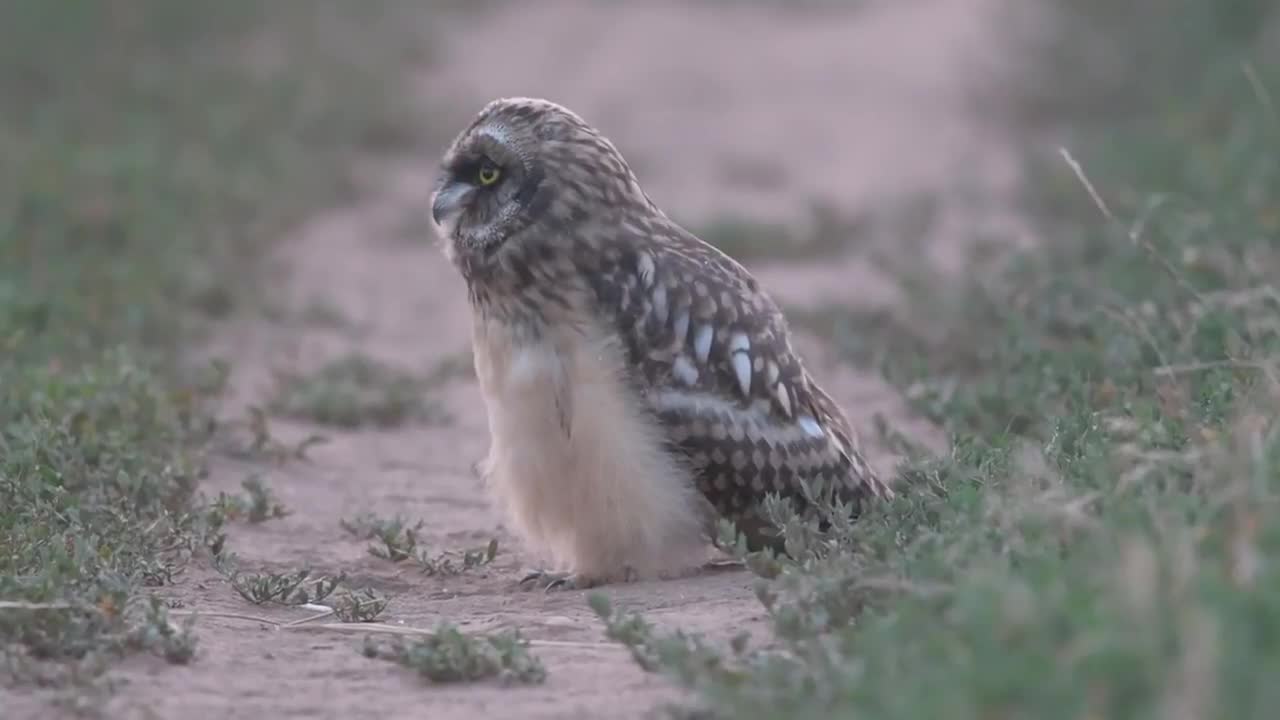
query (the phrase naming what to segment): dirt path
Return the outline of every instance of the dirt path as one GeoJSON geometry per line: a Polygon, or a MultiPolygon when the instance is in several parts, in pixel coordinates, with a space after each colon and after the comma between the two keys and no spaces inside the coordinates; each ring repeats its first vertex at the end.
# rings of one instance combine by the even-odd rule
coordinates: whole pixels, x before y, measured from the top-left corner
{"type": "MultiPolygon", "coordinates": [[[[572,106],[617,141],[659,204],[692,223],[723,215],[795,220],[814,196],[855,212],[911,191],[942,188],[959,173],[996,192],[1011,180],[1009,155],[961,110],[962,57],[980,38],[985,2],[918,0],[835,11],[696,3],[679,15],[655,5],[551,2],[506,7],[464,19],[444,39],[420,84],[423,103],[447,136],[486,100],[502,94],[543,95],[572,106]]],[[[426,629],[445,619],[474,632],[516,626],[529,638],[589,644],[536,647],[549,672],[546,685],[508,689],[489,684],[430,687],[408,672],[358,654],[360,635],[279,630],[233,618],[205,617],[199,622],[199,660],[187,668],[136,658],[119,674],[126,685],[107,707],[111,717],[531,717],[641,717],[677,694],[665,680],[642,673],[622,650],[607,643],[581,592],[529,593],[513,588],[528,560],[488,506],[470,467],[488,447],[485,420],[475,382],[462,377],[438,390],[454,421],[446,427],[407,424],[394,429],[342,432],[274,418],[271,431],[287,444],[319,431],[331,441],[310,451],[310,461],[269,468],[217,457],[206,489],[235,491],[248,473],[261,472],[292,515],[258,525],[231,527],[228,545],[251,568],[338,570],[393,597],[385,621],[426,629]],[[503,550],[491,566],[453,578],[427,578],[411,563],[396,564],[368,556],[365,543],[343,532],[339,521],[364,512],[424,519],[423,541],[432,548],[470,547],[498,536],[503,550]]],[[[343,327],[267,322],[229,330],[214,349],[235,361],[230,416],[265,400],[272,368],[296,363],[305,368],[351,350],[422,371],[467,348],[467,319],[462,284],[444,260],[423,222],[437,158],[432,155],[376,170],[368,200],[315,218],[280,248],[295,306],[322,300],[349,322],[343,327]]],[[[759,637],[765,627],[746,572],[729,572],[677,581],[618,585],[605,589],[620,607],[642,611],[656,623],[725,638],[745,628],[759,637]]],[[[860,259],[755,267],[764,283],[786,303],[890,304],[896,289],[860,259]]],[[[876,411],[938,446],[937,432],[906,415],[900,398],[879,380],[832,363],[814,338],[802,340],[815,370],[860,425],[873,462],[889,473],[895,458],[876,444],[870,418],[876,411]]],[[[294,620],[306,611],[253,608],[211,570],[192,568],[174,591],[187,608],[294,620]]]]}

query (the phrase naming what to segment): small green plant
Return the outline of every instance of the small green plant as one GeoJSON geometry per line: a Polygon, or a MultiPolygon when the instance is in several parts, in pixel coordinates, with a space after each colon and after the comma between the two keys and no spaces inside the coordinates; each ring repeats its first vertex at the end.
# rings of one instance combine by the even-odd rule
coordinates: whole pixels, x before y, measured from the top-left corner
{"type": "Polygon", "coordinates": [[[287,605],[318,604],[331,595],[346,579],[345,572],[335,576],[323,576],[312,578],[309,568],[286,573],[267,572],[254,573],[230,572],[229,579],[232,587],[246,600],[256,605],[272,603],[287,605]]]}
{"type": "Polygon", "coordinates": [[[354,537],[376,541],[367,548],[370,555],[381,559],[397,562],[413,558],[426,576],[455,575],[491,563],[498,553],[498,541],[493,539],[483,547],[467,549],[461,552],[450,550],[433,553],[419,545],[419,533],[425,522],[421,520],[410,526],[405,518],[398,515],[388,519],[379,517],[372,513],[364,513],[350,520],[344,519],[340,521],[341,527],[354,537]]]}
{"type": "Polygon", "coordinates": [[[172,623],[169,616],[168,607],[161,599],[153,596],[141,605],[141,616],[137,622],[132,623],[128,641],[134,648],[152,650],[173,664],[187,664],[194,658],[197,642],[196,637],[193,632],[196,616],[190,616],[179,626],[172,623]]]}
{"type": "Polygon", "coordinates": [[[368,547],[369,554],[381,559],[398,562],[414,557],[418,551],[418,533],[425,523],[421,520],[411,526],[406,525],[407,520],[398,515],[390,519],[383,519],[371,513],[366,513],[349,521],[344,519],[339,522],[344,530],[356,537],[376,541],[368,547]]]}
{"type": "Polygon", "coordinates": [[[394,527],[398,528],[403,526],[404,521],[399,515],[392,519],[385,519],[372,512],[365,512],[350,519],[344,518],[339,521],[340,527],[349,534],[359,539],[372,539],[376,537],[389,527],[394,527]]]}
{"type": "Polygon", "coordinates": [[[440,423],[448,421],[449,417],[443,407],[429,399],[422,379],[404,370],[359,354],[348,354],[327,363],[309,373],[287,371],[279,373],[276,391],[268,406],[273,412],[318,423],[346,428],[355,428],[363,426],[390,427],[413,421],[440,423]]]}
{"type": "Polygon", "coordinates": [[[665,634],[657,634],[652,625],[636,613],[627,614],[613,609],[607,597],[600,593],[593,593],[588,596],[588,604],[604,623],[606,637],[627,647],[634,661],[646,671],[668,673],[688,685],[696,687],[710,682],[734,685],[749,680],[746,663],[752,656],[748,651],[748,634],[740,633],[730,642],[730,656],[706,644],[702,638],[678,631],[665,634]]]}
{"type": "Polygon", "coordinates": [[[335,615],[344,622],[371,622],[381,615],[386,609],[390,599],[370,588],[364,588],[356,591],[342,591],[337,594],[331,604],[335,615]]]}
{"type": "Polygon", "coordinates": [[[294,444],[286,444],[277,439],[272,431],[269,417],[263,409],[257,406],[251,406],[246,409],[247,419],[227,423],[224,429],[230,431],[241,429],[247,433],[248,438],[242,438],[240,434],[227,431],[223,444],[224,451],[235,457],[251,460],[265,460],[280,465],[296,460],[302,461],[307,460],[307,453],[312,447],[329,442],[325,435],[311,434],[294,444]]]}
{"type": "Polygon", "coordinates": [[[420,551],[415,555],[415,559],[425,575],[432,576],[448,576],[457,575],[476,568],[482,567],[491,563],[498,553],[498,542],[495,537],[484,547],[465,550],[460,554],[454,551],[445,551],[431,556],[425,551],[420,551]]]}
{"type": "Polygon", "coordinates": [[[484,636],[470,636],[451,624],[444,623],[432,633],[414,640],[395,639],[384,644],[371,637],[366,638],[362,651],[366,657],[388,660],[412,670],[433,683],[463,683],[494,679],[505,684],[540,684],[545,681],[546,671],[540,660],[529,652],[527,642],[522,639],[517,630],[484,636]]]}
{"type": "Polygon", "coordinates": [[[223,519],[235,521],[242,519],[255,524],[264,522],[269,519],[282,518],[288,515],[288,510],[276,500],[273,494],[258,475],[252,475],[241,482],[246,495],[230,495],[221,492],[212,505],[211,512],[219,514],[223,519]]]}

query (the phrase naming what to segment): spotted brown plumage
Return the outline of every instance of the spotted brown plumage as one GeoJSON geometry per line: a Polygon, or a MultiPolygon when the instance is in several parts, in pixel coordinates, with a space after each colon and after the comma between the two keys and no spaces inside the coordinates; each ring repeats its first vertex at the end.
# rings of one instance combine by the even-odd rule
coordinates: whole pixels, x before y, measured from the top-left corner
{"type": "Polygon", "coordinates": [[[838,405],[817,385],[792,347],[786,320],[766,292],[742,265],[674,223],[651,201],[613,144],[571,111],[545,100],[514,98],[488,104],[447,150],[433,209],[448,255],[466,281],[473,318],[473,342],[493,438],[486,475],[524,535],[580,584],[648,570],[660,574],[672,565],[661,558],[695,525],[705,534],[717,516],[733,519],[756,546],[769,541],[759,502],[770,492],[793,499],[804,509],[800,481],[822,482],[848,503],[892,495],[862,458],[854,433],[838,405]]]}
{"type": "Polygon", "coordinates": [[[855,435],[838,405],[812,380],[792,346],[784,315],[748,271],[728,256],[661,216],[654,216],[644,223],[623,223],[619,232],[596,243],[595,252],[576,253],[578,272],[588,279],[600,307],[627,343],[629,361],[636,372],[637,393],[658,417],[672,446],[690,462],[698,489],[721,515],[735,521],[755,546],[762,543],[769,529],[758,511],[765,493],[777,493],[805,509],[800,480],[821,481],[846,502],[856,503],[866,496],[887,497],[892,495],[862,458],[855,435]]]}

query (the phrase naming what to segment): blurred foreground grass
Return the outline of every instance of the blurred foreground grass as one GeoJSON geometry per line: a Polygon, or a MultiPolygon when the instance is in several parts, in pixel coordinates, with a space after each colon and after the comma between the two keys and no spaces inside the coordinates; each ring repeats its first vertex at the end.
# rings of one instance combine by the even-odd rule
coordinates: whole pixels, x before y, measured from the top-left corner
{"type": "Polygon", "coordinates": [[[1035,152],[1027,208],[1041,228],[1041,247],[945,277],[926,274],[903,277],[915,301],[890,314],[856,315],[837,307],[805,320],[829,332],[855,362],[877,366],[914,404],[949,430],[954,446],[947,457],[929,457],[886,428],[886,436],[913,456],[897,473],[901,497],[825,534],[778,513],[796,560],[750,558],[781,649],[755,650],[743,638],[726,650],[683,635],[666,635],[596,599],[611,636],[629,645],[639,662],[695,688],[714,718],[1265,718],[1280,700],[1280,397],[1280,69],[1274,47],[1249,45],[1266,14],[1261,3],[1172,3],[1145,15],[1099,3],[1054,4],[1073,20],[1039,67],[1044,88],[1073,81],[1063,47],[1092,47],[1079,27],[1104,26],[1114,56],[1143,55],[1133,44],[1175,38],[1185,54],[1176,65],[1133,67],[1113,85],[1133,84],[1148,99],[1070,135],[1071,156],[1035,152]]]}
{"type": "Polygon", "coordinates": [[[407,144],[415,137],[410,110],[400,104],[401,78],[417,27],[397,15],[410,5],[391,1],[350,6],[334,1],[179,3],[150,0],[118,2],[15,0],[0,5],[0,274],[0,603],[0,679],[53,681],[93,675],[120,652],[151,647],[175,662],[190,659],[193,640],[147,594],[147,587],[163,585],[218,534],[197,493],[200,442],[209,428],[202,401],[217,383],[216,373],[184,370],[183,350],[210,320],[224,317],[256,297],[255,268],[264,248],[307,211],[352,193],[347,164],[358,154],[407,144]]]}

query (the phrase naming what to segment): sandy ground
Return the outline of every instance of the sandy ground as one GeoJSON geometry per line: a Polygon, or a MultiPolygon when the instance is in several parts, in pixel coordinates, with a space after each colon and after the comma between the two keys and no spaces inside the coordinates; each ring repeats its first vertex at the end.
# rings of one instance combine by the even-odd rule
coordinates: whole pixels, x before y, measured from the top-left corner
{"type": "MultiPolygon", "coordinates": [[[[439,39],[418,85],[424,107],[441,130],[441,143],[487,100],[500,95],[540,95],[568,104],[610,135],[632,162],[656,203],[692,225],[725,215],[802,222],[808,201],[818,198],[854,213],[918,190],[948,192],[959,183],[983,193],[999,193],[1015,181],[1011,152],[961,100],[970,79],[966,57],[983,46],[986,0],[913,0],[786,7],[793,4],[691,2],[680,12],[658,3],[546,2],[499,6],[459,18],[439,39]]],[[[642,673],[621,649],[607,643],[581,592],[524,592],[514,584],[530,562],[487,502],[470,468],[487,448],[486,422],[475,382],[463,377],[438,391],[455,420],[445,427],[415,424],[384,431],[339,432],[275,418],[271,430],[286,443],[319,431],[331,441],[310,451],[310,460],[272,468],[216,456],[207,490],[236,490],[246,475],[259,471],[293,514],[261,525],[231,527],[229,545],[249,567],[342,572],[393,597],[385,621],[424,629],[446,619],[475,632],[517,626],[528,638],[565,643],[534,648],[549,670],[545,686],[510,688],[495,685],[429,686],[407,671],[360,656],[358,633],[286,631],[237,619],[202,617],[198,658],[186,668],[149,658],[133,658],[116,675],[122,685],[105,710],[115,718],[278,718],[645,717],[679,693],[664,679],[642,673]],[[492,566],[454,578],[427,578],[409,563],[395,564],[371,557],[338,523],[365,511],[424,519],[424,542],[435,548],[471,547],[498,536],[502,551],[492,566]]],[[[468,335],[464,288],[439,251],[424,219],[437,157],[424,155],[369,172],[372,189],[357,206],[333,209],[312,219],[281,246],[288,295],[296,306],[322,300],[350,322],[339,328],[265,321],[230,328],[213,349],[236,364],[228,417],[264,400],[273,366],[312,365],[350,350],[422,370],[467,349],[468,335]]],[[[746,572],[732,571],[675,581],[605,587],[617,606],[641,611],[655,623],[724,638],[745,629],[760,637],[767,628],[746,572]]],[[[784,304],[892,305],[897,290],[860,256],[818,262],[751,266],[784,304]]],[[[873,463],[889,474],[896,458],[877,443],[871,420],[876,412],[937,448],[944,443],[936,430],[907,414],[899,396],[877,378],[834,363],[819,339],[804,337],[801,345],[816,373],[858,423],[873,463]]],[[[209,569],[192,567],[170,592],[185,608],[294,621],[306,610],[253,608],[209,569]]],[[[954,246],[930,243],[930,254],[945,261],[954,246]]]]}

